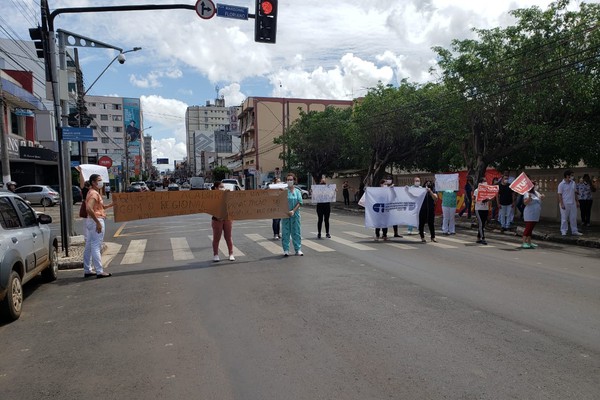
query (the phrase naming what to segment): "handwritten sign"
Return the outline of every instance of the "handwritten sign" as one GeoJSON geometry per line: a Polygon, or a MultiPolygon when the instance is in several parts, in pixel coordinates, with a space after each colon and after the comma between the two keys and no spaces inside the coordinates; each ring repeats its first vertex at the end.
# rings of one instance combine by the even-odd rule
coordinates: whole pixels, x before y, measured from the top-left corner
{"type": "Polygon", "coordinates": [[[453,174],[435,174],[435,189],[440,192],[447,191],[459,191],[459,176],[458,172],[453,174]]]}
{"type": "Polygon", "coordinates": [[[336,184],[326,184],[324,185],[312,185],[311,189],[312,191],[312,203],[328,203],[336,201],[336,184]]]}
{"type": "Polygon", "coordinates": [[[480,202],[484,200],[488,200],[493,199],[497,195],[499,190],[499,186],[497,185],[491,185],[479,184],[477,189],[477,193],[476,202],[480,202]]]}
{"type": "Polygon", "coordinates": [[[525,194],[525,193],[530,191],[534,186],[534,185],[528,177],[523,171],[510,185],[509,187],[514,191],[520,194],[525,194]]]}
{"type": "Polygon", "coordinates": [[[80,164],[79,166],[82,173],[85,181],[89,180],[92,174],[99,174],[102,178],[103,182],[108,183],[109,179],[108,169],[104,166],[97,165],[93,164],[80,164]]]}
{"type": "Polygon", "coordinates": [[[182,191],[117,193],[113,194],[114,214],[114,222],[120,222],[143,219],[202,213],[206,213],[222,219],[236,220],[286,218],[288,214],[287,193],[283,191],[260,190],[244,191],[199,190],[201,191],[182,191]]]}

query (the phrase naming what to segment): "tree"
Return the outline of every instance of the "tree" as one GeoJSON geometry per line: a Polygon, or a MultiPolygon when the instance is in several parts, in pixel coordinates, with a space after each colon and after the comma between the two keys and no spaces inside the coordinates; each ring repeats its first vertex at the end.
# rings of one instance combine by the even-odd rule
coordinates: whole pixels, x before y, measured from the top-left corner
{"type": "Polygon", "coordinates": [[[231,172],[226,166],[216,166],[212,171],[213,180],[216,181],[220,181],[226,178],[231,172]]]}

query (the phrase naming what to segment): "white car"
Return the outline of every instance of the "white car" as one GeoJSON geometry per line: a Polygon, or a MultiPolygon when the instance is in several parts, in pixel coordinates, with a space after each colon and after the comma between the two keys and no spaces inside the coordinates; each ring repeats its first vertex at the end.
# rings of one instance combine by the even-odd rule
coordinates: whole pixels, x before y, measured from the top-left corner
{"type": "Polygon", "coordinates": [[[226,190],[235,191],[239,190],[243,190],[239,185],[232,183],[222,183],[226,190]]]}
{"type": "Polygon", "coordinates": [[[308,199],[310,196],[310,194],[308,190],[306,190],[306,186],[301,184],[298,184],[294,186],[299,189],[301,192],[302,198],[304,199],[308,199]]]}
{"type": "Polygon", "coordinates": [[[240,184],[238,180],[236,179],[226,178],[228,179],[224,179],[220,182],[229,184],[238,185],[236,186],[240,188],[238,189],[234,189],[237,190],[244,190],[244,189],[240,184]]]}

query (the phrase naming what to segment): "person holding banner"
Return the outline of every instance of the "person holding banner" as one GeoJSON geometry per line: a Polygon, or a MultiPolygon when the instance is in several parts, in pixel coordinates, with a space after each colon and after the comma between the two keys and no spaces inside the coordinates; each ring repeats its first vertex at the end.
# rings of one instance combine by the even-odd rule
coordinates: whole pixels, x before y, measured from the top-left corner
{"type": "Polygon", "coordinates": [[[532,231],[538,221],[539,222],[541,211],[541,200],[543,199],[543,195],[537,192],[537,184],[534,180],[534,187],[523,195],[525,207],[524,210],[523,215],[525,223],[525,228],[523,234],[523,241],[522,248],[527,249],[533,249],[537,247],[537,245],[531,242],[532,231]]]}
{"type": "Polygon", "coordinates": [[[302,195],[299,189],[294,186],[297,180],[296,176],[292,173],[288,173],[286,177],[286,181],[288,188],[288,196],[289,218],[283,219],[282,222],[282,246],[284,253],[284,257],[289,257],[290,237],[296,254],[298,256],[302,256],[304,255],[301,250],[301,220],[299,210],[300,206],[303,204],[302,195]]]}
{"type": "MultiPolygon", "coordinates": [[[[331,238],[329,230],[330,226],[329,221],[330,213],[331,211],[330,202],[319,202],[316,204],[316,208],[318,219],[317,227],[318,229],[318,238],[321,239],[321,234],[323,222],[325,223],[326,238],[331,238]]],[[[321,178],[320,185],[326,185],[326,180],[321,178]]],[[[346,199],[345,195],[343,199],[346,199]]]]}
{"type": "MultiPolygon", "coordinates": [[[[219,243],[223,234],[227,245],[230,261],[236,261],[233,253],[232,228],[233,221],[229,220],[222,220],[212,215],[211,224],[213,235],[212,245],[213,251],[213,262],[220,262],[219,253],[219,243]]],[[[213,190],[227,190],[221,181],[214,182],[213,190]]]]}
{"type": "Polygon", "coordinates": [[[429,227],[431,242],[437,242],[435,235],[435,204],[438,199],[438,195],[435,192],[434,184],[431,180],[427,180],[424,186],[427,191],[420,210],[419,213],[419,233],[422,243],[426,243],[424,232],[424,227],[426,223],[429,227]]]}
{"type": "Polygon", "coordinates": [[[101,193],[103,186],[102,176],[96,174],[92,174],[89,180],[90,188],[85,200],[87,210],[85,244],[83,258],[84,276],[85,278],[96,275],[96,278],[105,278],[113,275],[109,273],[105,273],[103,269],[101,252],[105,231],[106,208],[112,208],[113,204],[104,205],[101,193]],[[93,263],[95,270],[95,274],[91,272],[91,267],[93,263]]]}
{"type": "Polygon", "coordinates": [[[479,185],[477,189],[476,188],[474,193],[475,201],[475,210],[476,216],[478,223],[477,243],[480,244],[487,245],[487,242],[485,238],[485,226],[486,226],[489,214],[489,199],[481,196],[479,192],[481,186],[487,186],[487,183],[485,177],[479,178],[479,185]]]}

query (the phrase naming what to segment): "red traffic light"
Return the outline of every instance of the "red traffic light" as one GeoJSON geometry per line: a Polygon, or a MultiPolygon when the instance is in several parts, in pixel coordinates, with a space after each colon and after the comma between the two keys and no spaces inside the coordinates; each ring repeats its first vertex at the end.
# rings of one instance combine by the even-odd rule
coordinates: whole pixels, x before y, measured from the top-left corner
{"type": "Polygon", "coordinates": [[[266,15],[270,15],[273,11],[273,6],[271,2],[269,1],[264,1],[261,3],[262,13],[266,15]]]}

